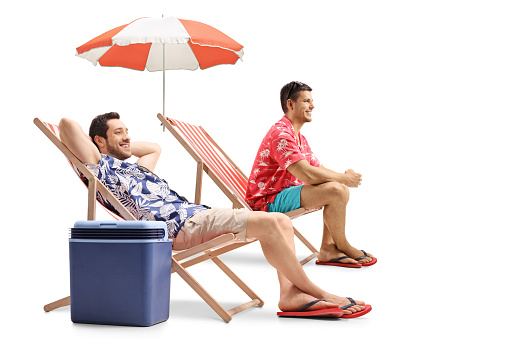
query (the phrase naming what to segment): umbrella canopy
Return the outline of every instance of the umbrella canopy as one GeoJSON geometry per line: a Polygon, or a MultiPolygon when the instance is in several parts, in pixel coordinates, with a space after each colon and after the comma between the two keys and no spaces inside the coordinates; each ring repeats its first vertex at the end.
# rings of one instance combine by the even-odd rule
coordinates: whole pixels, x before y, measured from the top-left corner
{"type": "Polygon", "coordinates": [[[108,31],[89,41],[76,49],[76,55],[90,61],[95,65],[123,67],[142,71],[146,69],[150,71],[163,71],[163,115],[165,115],[165,80],[164,71],[182,69],[191,70],[204,69],[221,64],[235,64],[243,55],[243,46],[222,32],[208,25],[195,21],[179,19],[172,17],[163,17],[161,18],[141,18],[108,31]]]}
{"type": "Polygon", "coordinates": [[[162,18],[140,18],[128,24],[120,26],[104,33],[77,48],[77,56],[91,61],[94,65],[123,67],[138,70],[158,71],[166,69],[170,70],[179,69],[195,70],[199,67],[204,69],[221,64],[235,64],[243,55],[243,46],[222,32],[208,25],[195,21],[179,19],[172,17],[164,17],[162,18]]]}

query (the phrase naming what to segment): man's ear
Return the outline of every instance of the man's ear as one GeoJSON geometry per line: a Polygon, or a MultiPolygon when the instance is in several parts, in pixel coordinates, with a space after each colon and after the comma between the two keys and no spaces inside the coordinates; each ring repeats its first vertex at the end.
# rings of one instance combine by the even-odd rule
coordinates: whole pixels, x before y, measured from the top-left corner
{"type": "Polygon", "coordinates": [[[95,136],[94,137],[94,142],[96,143],[100,150],[106,146],[106,140],[105,138],[98,135],[97,135],[95,136]]]}
{"type": "Polygon", "coordinates": [[[287,109],[290,110],[290,109],[293,110],[293,101],[290,99],[288,99],[287,102],[287,109]]]}

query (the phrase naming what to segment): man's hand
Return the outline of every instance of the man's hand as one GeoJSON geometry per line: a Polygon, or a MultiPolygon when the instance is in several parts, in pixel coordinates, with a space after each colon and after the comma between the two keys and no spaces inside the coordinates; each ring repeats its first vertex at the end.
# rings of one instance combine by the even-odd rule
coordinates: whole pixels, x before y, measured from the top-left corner
{"type": "Polygon", "coordinates": [[[345,181],[344,184],[349,187],[358,187],[361,183],[362,179],[362,175],[353,171],[352,169],[347,169],[349,170],[345,171],[344,180],[345,181]]]}

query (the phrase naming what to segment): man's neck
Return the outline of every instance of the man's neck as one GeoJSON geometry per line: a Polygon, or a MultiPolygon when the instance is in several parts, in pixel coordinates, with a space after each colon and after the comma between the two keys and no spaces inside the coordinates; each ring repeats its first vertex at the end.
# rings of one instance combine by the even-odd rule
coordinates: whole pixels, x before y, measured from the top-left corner
{"type": "Polygon", "coordinates": [[[295,132],[295,134],[299,144],[300,144],[300,131],[302,127],[304,124],[304,122],[298,122],[292,121],[292,119],[288,116],[286,116],[290,121],[295,132]]]}
{"type": "Polygon", "coordinates": [[[299,137],[301,128],[303,127],[304,123],[305,122],[297,122],[293,120],[287,115],[286,117],[289,119],[297,136],[298,137],[299,137]]]}

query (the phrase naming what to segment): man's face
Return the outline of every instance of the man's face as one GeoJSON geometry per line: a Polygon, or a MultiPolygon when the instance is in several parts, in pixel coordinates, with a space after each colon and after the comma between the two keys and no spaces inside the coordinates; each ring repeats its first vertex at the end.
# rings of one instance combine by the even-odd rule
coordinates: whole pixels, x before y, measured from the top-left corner
{"type": "Polygon", "coordinates": [[[120,160],[125,160],[131,157],[132,155],[130,147],[130,138],[128,134],[128,130],[124,123],[117,119],[112,119],[107,122],[109,127],[106,134],[107,138],[105,141],[106,153],[120,160]]]}
{"type": "Polygon", "coordinates": [[[303,123],[312,121],[312,111],[314,107],[313,103],[313,99],[310,91],[300,91],[299,96],[295,102],[291,102],[293,103],[292,121],[298,121],[303,123]]]}

